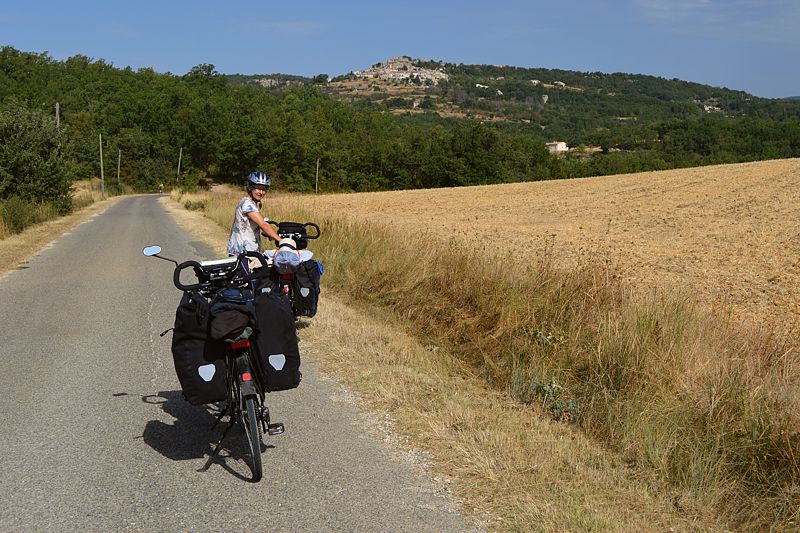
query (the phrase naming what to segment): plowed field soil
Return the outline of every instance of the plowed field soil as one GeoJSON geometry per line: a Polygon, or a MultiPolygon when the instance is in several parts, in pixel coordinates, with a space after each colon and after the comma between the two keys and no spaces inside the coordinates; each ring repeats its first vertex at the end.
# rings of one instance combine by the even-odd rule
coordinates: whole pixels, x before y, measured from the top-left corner
{"type": "Polygon", "coordinates": [[[444,189],[316,196],[314,209],[329,209],[375,223],[388,223],[407,231],[428,231],[432,238],[460,239],[480,252],[492,250],[534,261],[542,254],[550,254],[556,266],[567,268],[595,260],[611,262],[615,272],[639,291],[657,288],[679,293],[733,315],[734,319],[780,329],[797,327],[800,319],[800,159],[783,160],[567,180],[444,189]]]}

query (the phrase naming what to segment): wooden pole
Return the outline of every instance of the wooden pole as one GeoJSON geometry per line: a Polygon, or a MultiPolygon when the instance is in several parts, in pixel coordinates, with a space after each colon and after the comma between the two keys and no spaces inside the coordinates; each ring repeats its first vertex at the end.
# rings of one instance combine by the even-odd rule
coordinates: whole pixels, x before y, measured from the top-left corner
{"type": "Polygon", "coordinates": [[[59,102],[55,102],[55,106],[56,124],[57,130],[60,130],[60,106],[59,102]]]}
{"type": "Polygon", "coordinates": [[[102,134],[99,134],[100,157],[101,182],[101,191],[104,195],[105,191],[104,174],[103,153],[102,138],[102,134]]]}
{"type": "Polygon", "coordinates": [[[316,169],[315,188],[315,193],[318,193],[318,188],[319,170],[320,160],[318,157],[316,164],[316,169]]]}
{"type": "Polygon", "coordinates": [[[177,185],[179,178],[180,174],[180,170],[182,157],[182,148],[181,146],[179,154],[179,158],[177,170],[176,183],[177,185]]]}
{"type": "Polygon", "coordinates": [[[120,176],[121,156],[121,149],[118,149],[118,159],[117,174],[117,178],[118,186],[120,183],[120,176]]]}

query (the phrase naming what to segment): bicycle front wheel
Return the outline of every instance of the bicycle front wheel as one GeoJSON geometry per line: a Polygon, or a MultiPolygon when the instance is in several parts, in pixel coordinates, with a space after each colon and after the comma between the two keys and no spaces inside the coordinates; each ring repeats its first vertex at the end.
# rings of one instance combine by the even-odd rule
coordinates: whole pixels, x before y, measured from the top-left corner
{"type": "Polygon", "coordinates": [[[261,451],[261,443],[262,445],[261,433],[257,415],[257,405],[254,397],[248,397],[245,401],[245,410],[243,424],[249,445],[251,458],[251,468],[253,476],[252,481],[256,482],[260,481],[263,475],[263,471],[261,451]]]}

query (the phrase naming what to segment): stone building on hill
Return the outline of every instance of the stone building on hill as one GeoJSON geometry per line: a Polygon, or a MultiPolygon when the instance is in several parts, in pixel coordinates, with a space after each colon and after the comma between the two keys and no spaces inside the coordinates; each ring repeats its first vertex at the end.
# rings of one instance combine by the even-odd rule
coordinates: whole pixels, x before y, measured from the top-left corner
{"type": "Polygon", "coordinates": [[[377,78],[384,81],[397,82],[418,82],[424,84],[437,85],[440,81],[449,79],[449,77],[442,68],[436,69],[428,69],[415,66],[411,58],[407,56],[398,56],[364,70],[354,72],[354,77],[364,79],[377,78]]]}

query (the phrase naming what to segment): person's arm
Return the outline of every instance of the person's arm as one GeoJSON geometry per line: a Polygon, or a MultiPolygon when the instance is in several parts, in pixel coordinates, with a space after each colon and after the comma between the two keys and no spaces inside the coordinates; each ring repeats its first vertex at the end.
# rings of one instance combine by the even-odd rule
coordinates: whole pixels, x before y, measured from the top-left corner
{"type": "Polygon", "coordinates": [[[250,211],[245,214],[258,225],[262,232],[270,238],[276,241],[280,241],[281,239],[277,232],[272,225],[267,222],[262,214],[258,211],[250,211]]]}

